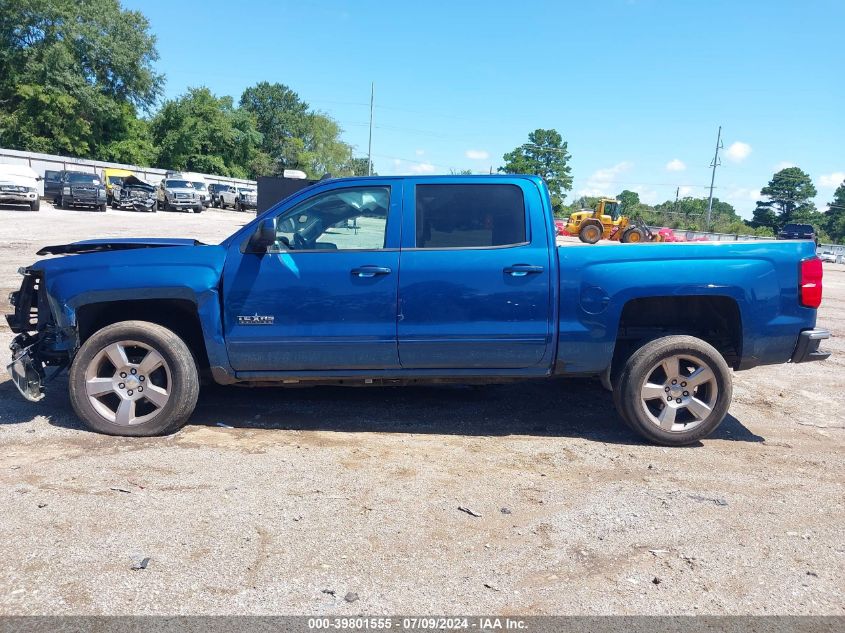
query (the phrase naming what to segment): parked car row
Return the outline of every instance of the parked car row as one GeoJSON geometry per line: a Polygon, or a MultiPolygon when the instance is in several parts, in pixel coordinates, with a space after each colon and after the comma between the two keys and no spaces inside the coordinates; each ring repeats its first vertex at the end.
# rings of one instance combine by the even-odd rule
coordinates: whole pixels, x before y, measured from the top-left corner
{"type": "MultiPolygon", "coordinates": [[[[82,207],[104,212],[109,205],[114,209],[133,209],[149,211],[164,210],[181,210],[199,213],[211,206],[223,208],[229,206],[241,210],[257,207],[255,188],[215,184],[209,185],[201,174],[188,172],[168,171],[158,186],[146,182],[129,170],[114,168],[105,168],[100,175],[91,172],[78,170],[46,170],[44,179],[44,197],[60,208],[73,208],[82,207]],[[221,195],[224,191],[227,199],[223,201],[221,195]]],[[[37,181],[42,180],[31,168],[21,165],[4,165],[0,166],[0,203],[13,204],[26,204],[36,211],[40,208],[37,181]]]]}

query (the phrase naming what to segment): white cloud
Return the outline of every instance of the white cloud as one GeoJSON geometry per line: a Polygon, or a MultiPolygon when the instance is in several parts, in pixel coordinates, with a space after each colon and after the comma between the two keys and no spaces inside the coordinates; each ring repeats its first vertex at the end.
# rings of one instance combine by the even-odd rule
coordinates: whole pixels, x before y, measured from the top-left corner
{"type": "Polygon", "coordinates": [[[784,169],[795,167],[795,163],[787,161],[781,161],[775,165],[773,171],[778,172],[784,169]]]}
{"type": "MultiPolygon", "coordinates": [[[[751,218],[757,201],[763,199],[760,194],[760,189],[741,187],[735,185],[731,185],[724,188],[716,188],[714,192],[714,197],[720,200],[731,204],[742,218],[747,219],[751,218]]],[[[708,195],[706,189],[704,195],[708,195]]]]}
{"type": "Polygon", "coordinates": [[[638,194],[641,202],[646,204],[653,205],[658,202],[658,192],[643,186],[636,186],[631,189],[638,194]]]}
{"type": "Polygon", "coordinates": [[[489,159],[489,153],[484,150],[468,149],[465,153],[466,157],[473,160],[485,160],[489,159]]]}
{"type": "Polygon", "coordinates": [[[666,164],[665,169],[669,171],[682,171],[686,169],[686,164],[679,159],[675,158],[666,164]]]}
{"type": "Polygon", "coordinates": [[[385,170],[381,175],[423,175],[436,173],[437,169],[433,164],[422,161],[414,161],[407,159],[401,159],[395,158],[391,160],[392,166],[392,170],[385,170]]]}
{"type": "Polygon", "coordinates": [[[417,156],[421,156],[425,154],[425,150],[423,149],[417,149],[416,148],[415,153],[417,156]]]}
{"type": "Polygon", "coordinates": [[[409,167],[410,172],[414,174],[430,174],[435,172],[435,166],[429,163],[424,163],[420,163],[414,164],[409,167]]]}
{"type": "Polygon", "coordinates": [[[725,153],[728,159],[734,162],[741,162],[747,158],[752,152],[752,148],[749,144],[738,141],[730,145],[725,153]]]}
{"type": "Polygon", "coordinates": [[[587,196],[610,196],[624,188],[620,184],[616,179],[623,173],[630,170],[633,166],[633,162],[623,161],[611,167],[596,170],[585,182],[584,187],[576,192],[576,197],[587,196]]]}
{"type": "Polygon", "coordinates": [[[690,186],[680,186],[678,190],[678,196],[681,198],[692,196],[694,192],[694,188],[690,186]]]}
{"type": "Polygon", "coordinates": [[[845,181],[845,172],[833,172],[833,173],[821,175],[818,180],[818,186],[822,188],[828,188],[835,189],[845,181]]]}

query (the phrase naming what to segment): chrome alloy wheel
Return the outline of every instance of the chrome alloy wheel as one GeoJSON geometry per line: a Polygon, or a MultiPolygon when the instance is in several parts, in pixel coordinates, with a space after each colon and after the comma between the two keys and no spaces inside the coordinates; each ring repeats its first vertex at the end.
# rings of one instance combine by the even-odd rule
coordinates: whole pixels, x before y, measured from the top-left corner
{"type": "Polygon", "coordinates": [[[671,356],[658,363],[646,374],[646,378],[641,388],[641,406],[652,423],[667,432],[680,432],[689,431],[700,425],[709,416],[717,402],[718,394],[718,386],[714,372],[702,359],[692,355],[685,354],[671,356]]]}
{"type": "Polygon", "coordinates": [[[158,352],[145,343],[127,340],[110,344],[95,355],[85,372],[86,392],[91,406],[102,416],[111,423],[122,426],[142,424],[158,416],[169,400],[172,391],[171,374],[168,364],[158,352]]]}

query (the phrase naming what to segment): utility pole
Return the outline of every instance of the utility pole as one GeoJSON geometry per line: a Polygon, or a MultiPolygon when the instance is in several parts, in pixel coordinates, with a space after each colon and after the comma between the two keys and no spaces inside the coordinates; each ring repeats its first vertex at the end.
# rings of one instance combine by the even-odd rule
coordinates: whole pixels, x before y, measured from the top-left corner
{"type": "Polygon", "coordinates": [[[374,100],[374,81],[371,84],[371,95],[370,110],[369,131],[368,156],[368,176],[372,175],[372,138],[373,122],[374,100]]]}
{"type": "MultiPolygon", "coordinates": [[[[679,190],[680,188],[679,185],[676,189],[676,193],[675,202],[673,210],[675,214],[677,218],[678,212],[679,190]]],[[[665,214],[664,220],[667,225],[669,222],[668,214],[665,214]]]]}
{"type": "Polygon", "coordinates": [[[719,126],[715,153],[713,160],[710,165],[712,169],[711,181],[706,220],[706,227],[709,232],[711,228],[711,219],[714,185],[716,169],[720,164],[719,157],[719,152],[723,146],[721,142],[721,126],[719,126]]]}

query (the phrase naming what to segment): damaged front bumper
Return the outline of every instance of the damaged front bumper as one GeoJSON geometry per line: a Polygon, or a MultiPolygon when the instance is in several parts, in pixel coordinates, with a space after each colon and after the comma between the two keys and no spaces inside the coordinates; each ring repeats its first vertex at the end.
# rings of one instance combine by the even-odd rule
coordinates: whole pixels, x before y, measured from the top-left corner
{"type": "Polygon", "coordinates": [[[71,356],[70,352],[75,349],[75,329],[69,328],[61,329],[57,327],[45,293],[42,289],[42,275],[40,271],[30,268],[22,268],[18,271],[25,277],[19,290],[10,294],[9,301],[15,312],[5,316],[11,331],[17,334],[10,344],[12,359],[6,368],[16,387],[26,399],[35,402],[42,400],[46,384],[68,365],[71,356]],[[45,372],[47,366],[55,369],[48,378],[45,372]]]}
{"type": "Polygon", "coordinates": [[[37,402],[44,398],[44,371],[42,363],[35,359],[35,342],[20,348],[23,339],[30,338],[24,335],[16,337],[10,347],[12,351],[12,362],[7,366],[7,370],[13,382],[23,397],[32,402],[37,402]]]}

